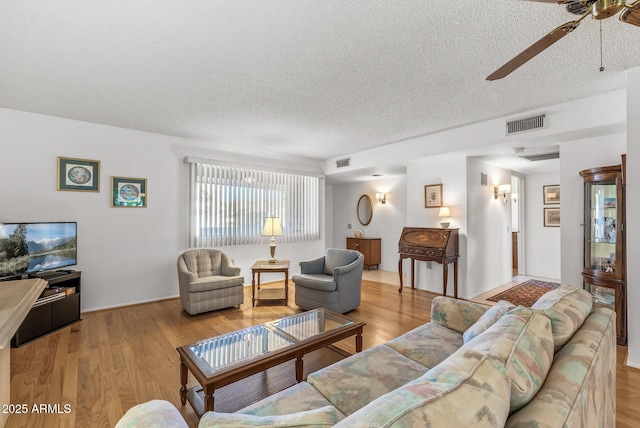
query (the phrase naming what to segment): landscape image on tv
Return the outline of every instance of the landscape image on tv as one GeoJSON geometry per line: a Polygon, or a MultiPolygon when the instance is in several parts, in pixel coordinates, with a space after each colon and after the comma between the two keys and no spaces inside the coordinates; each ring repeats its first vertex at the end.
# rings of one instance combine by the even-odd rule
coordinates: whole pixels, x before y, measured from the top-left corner
{"type": "Polygon", "coordinates": [[[77,264],[77,222],[57,222],[55,223],[0,223],[0,277],[12,276],[33,273],[45,270],[57,269],[77,264]]]}

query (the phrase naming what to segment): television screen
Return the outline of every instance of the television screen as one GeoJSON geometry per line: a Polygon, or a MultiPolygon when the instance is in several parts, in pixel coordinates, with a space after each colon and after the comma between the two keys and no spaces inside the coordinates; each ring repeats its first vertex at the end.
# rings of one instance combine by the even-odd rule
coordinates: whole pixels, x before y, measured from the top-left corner
{"type": "Polygon", "coordinates": [[[47,270],[58,269],[77,264],[77,222],[53,222],[51,223],[0,223],[0,278],[25,274],[29,274],[47,270]]]}

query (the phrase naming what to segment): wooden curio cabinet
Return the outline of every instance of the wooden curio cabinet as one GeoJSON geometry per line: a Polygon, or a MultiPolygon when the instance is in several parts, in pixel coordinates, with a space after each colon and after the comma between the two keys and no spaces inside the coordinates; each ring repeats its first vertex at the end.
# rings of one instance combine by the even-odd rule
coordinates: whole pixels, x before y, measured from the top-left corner
{"type": "Polygon", "coordinates": [[[627,340],[626,258],[625,221],[625,182],[624,178],[625,160],[624,155],[621,165],[594,168],[581,171],[580,175],[584,180],[584,245],[583,276],[584,288],[592,294],[594,306],[608,307],[616,312],[617,320],[617,344],[625,345],[627,340]]]}

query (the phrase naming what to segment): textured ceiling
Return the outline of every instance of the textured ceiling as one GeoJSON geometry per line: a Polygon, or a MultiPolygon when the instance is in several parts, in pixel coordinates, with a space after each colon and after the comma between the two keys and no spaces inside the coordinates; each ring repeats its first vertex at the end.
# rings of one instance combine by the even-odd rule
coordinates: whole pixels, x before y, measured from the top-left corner
{"type": "Polygon", "coordinates": [[[325,159],[463,125],[614,90],[624,87],[624,69],[640,66],[640,28],[620,22],[616,17],[602,21],[605,72],[600,72],[599,22],[587,18],[574,32],[503,80],[488,83],[486,76],[555,27],[576,18],[559,5],[511,0],[471,0],[462,2],[346,0],[194,0],[190,1],[146,0],[3,0],[0,10],[0,107],[63,117],[193,139],[208,148],[235,151],[267,149],[298,156],[325,159]]]}

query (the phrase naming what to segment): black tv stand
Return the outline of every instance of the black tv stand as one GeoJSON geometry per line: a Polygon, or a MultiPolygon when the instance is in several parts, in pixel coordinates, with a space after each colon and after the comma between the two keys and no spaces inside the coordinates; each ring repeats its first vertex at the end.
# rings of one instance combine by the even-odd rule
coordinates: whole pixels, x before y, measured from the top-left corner
{"type": "Polygon", "coordinates": [[[54,300],[45,300],[44,296],[37,300],[12,339],[12,347],[19,347],[48,334],[81,321],[80,315],[81,271],[70,272],[54,272],[37,275],[48,282],[48,288],[61,288],[66,289],[64,295],[54,300]]]}
{"type": "Polygon", "coordinates": [[[47,281],[52,280],[50,279],[61,277],[67,275],[71,273],[74,273],[74,271],[65,271],[59,270],[57,271],[51,271],[41,272],[36,274],[35,277],[43,279],[47,281]]]}

